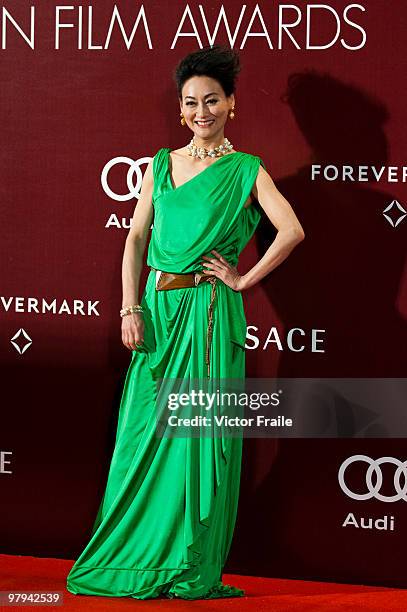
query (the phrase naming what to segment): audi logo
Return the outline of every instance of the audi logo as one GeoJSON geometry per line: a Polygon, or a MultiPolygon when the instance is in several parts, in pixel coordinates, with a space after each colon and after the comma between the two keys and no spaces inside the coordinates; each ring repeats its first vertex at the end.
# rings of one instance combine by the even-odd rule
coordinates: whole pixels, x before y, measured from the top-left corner
{"type": "Polygon", "coordinates": [[[350,457],[345,460],[339,468],[338,479],[342,491],[349,497],[355,500],[365,500],[374,498],[384,502],[394,502],[402,500],[407,501],[407,461],[403,462],[393,457],[383,457],[375,460],[366,455],[358,454],[350,457]],[[359,461],[364,462],[368,465],[366,473],[366,482],[367,492],[359,494],[352,491],[347,485],[345,481],[345,470],[352,464],[359,461]],[[383,477],[381,469],[381,464],[391,464],[397,466],[394,475],[394,488],[396,492],[394,495],[387,496],[380,493],[383,481],[383,477]],[[373,484],[373,474],[375,474],[375,484],[373,484]]]}
{"type": "Polygon", "coordinates": [[[139,199],[143,175],[140,169],[140,165],[151,162],[152,157],[144,157],[134,160],[129,157],[123,156],[118,156],[107,162],[102,171],[101,176],[101,184],[103,189],[108,196],[114,200],[119,201],[127,201],[133,198],[139,199]],[[123,163],[129,166],[127,173],[127,184],[128,192],[123,195],[117,194],[111,190],[108,184],[108,174],[112,167],[119,163],[123,163]],[[136,175],[136,185],[133,184],[133,175],[136,175]]]}

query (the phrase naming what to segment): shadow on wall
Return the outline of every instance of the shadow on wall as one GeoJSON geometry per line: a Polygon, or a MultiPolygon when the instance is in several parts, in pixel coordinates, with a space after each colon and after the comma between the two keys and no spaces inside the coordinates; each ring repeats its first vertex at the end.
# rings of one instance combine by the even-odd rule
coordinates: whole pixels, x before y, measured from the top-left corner
{"type": "MultiPolygon", "coordinates": [[[[299,127],[311,149],[311,160],[292,175],[275,180],[277,187],[294,208],[307,236],[280,266],[262,281],[262,287],[282,323],[283,331],[300,326],[309,335],[312,329],[324,330],[324,353],[312,353],[308,343],[304,352],[294,353],[285,349],[280,354],[278,373],[270,372],[270,362],[263,350],[251,351],[249,376],[314,377],[405,377],[407,339],[406,326],[399,299],[406,256],[406,219],[394,228],[383,215],[383,210],[396,198],[390,193],[372,186],[372,182],[326,181],[321,174],[311,181],[312,165],[335,166],[341,175],[343,166],[352,166],[356,178],[359,165],[375,166],[378,171],[389,162],[388,145],[384,129],[389,113],[383,104],[365,93],[326,74],[308,71],[291,75],[283,99],[290,106],[299,127]]],[[[316,445],[310,440],[247,439],[244,446],[243,469],[238,521],[228,567],[232,570],[267,575],[278,567],[305,576],[320,553],[305,537],[317,509],[336,496],[336,454],[332,452],[332,440],[319,440],[316,445]],[[307,495],[307,475],[315,474],[316,457],[324,456],[326,448],[335,467],[326,475],[324,486],[312,485],[312,496],[307,495]],[[295,551],[296,564],[287,558],[287,550],[295,551]],[[292,529],[286,520],[295,521],[296,528],[292,529]]],[[[264,213],[256,234],[258,250],[262,256],[277,233],[264,213]]],[[[400,213],[395,208],[390,214],[395,222],[400,213]]],[[[267,329],[271,321],[262,321],[267,329]]],[[[386,167],[382,182],[386,181],[386,167]]]]}
{"type": "MultiPolygon", "coordinates": [[[[308,336],[312,329],[326,330],[319,337],[324,339],[322,353],[312,353],[308,346],[304,352],[295,353],[284,350],[280,356],[278,376],[382,376],[404,376],[407,343],[406,324],[397,308],[397,303],[406,256],[405,226],[407,218],[394,228],[383,215],[383,210],[396,198],[390,193],[371,187],[374,178],[370,167],[374,166],[378,172],[388,163],[388,145],[384,131],[388,113],[384,105],[353,86],[345,84],[328,75],[311,71],[291,75],[283,99],[290,106],[300,129],[311,147],[311,160],[294,174],[275,181],[278,188],[293,207],[304,229],[306,237],[282,264],[264,280],[262,286],[285,328],[302,327],[308,336]],[[330,177],[337,167],[340,178],[344,166],[351,166],[357,180],[359,166],[368,166],[369,183],[338,180],[330,181],[323,178],[324,167],[331,165],[330,177]],[[320,174],[311,180],[313,166],[319,168],[320,174]]],[[[256,235],[260,252],[264,253],[276,234],[264,214],[256,235]]],[[[256,376],[267,376],[267,360],[263,359],[260,350],[257,355],[256,376]]],[[[401,214],[396,207],[388,214],[395,220],[401,214]]],[[[385,167],[382,181],[387,180],[385,167]]]]}

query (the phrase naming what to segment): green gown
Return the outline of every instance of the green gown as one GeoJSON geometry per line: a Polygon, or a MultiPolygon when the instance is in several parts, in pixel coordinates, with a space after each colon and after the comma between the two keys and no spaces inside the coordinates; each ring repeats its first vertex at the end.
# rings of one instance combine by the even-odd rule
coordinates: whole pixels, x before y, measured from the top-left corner
{"type": "MultiPolygon", "coordinates": [[[[263,161],[257,156],[243,152],[230,153],[219,158],[197,175],[177,188],[173,186],[169,168],[169,148],[161,148],[154,157],[153,227],[146,262],[151,267],[141,301],[144,307],[145,332],[143,349],[133,352],[126,376],[119,412],[116,440],[105,491],[93,528],[90,540],[74,564],[67,578],[67,589],[73,594],[126,597],[141,599],[160,597],[195,599],[243,596],[245,591],[222,583],[222,571],[230,549],[236,517],[240,482],[242,437],[159,437],[156,433],[156,380],[164,378],[200,379],[208,376],[205,349],[207,340],[208,308],[213,289],[211,282],[203,282],[195,287],[157,291],[155,287],[156,270],[182,273],[203,271],[202,256],[215,248],[233,265],[237,265],[239,255],[255,230],[261,216],[257,203],[244,207],[263,161]]],[[[246,325],[242,296],[217,278],[210,349],[210,378],[244,378],[246,325]]]]}

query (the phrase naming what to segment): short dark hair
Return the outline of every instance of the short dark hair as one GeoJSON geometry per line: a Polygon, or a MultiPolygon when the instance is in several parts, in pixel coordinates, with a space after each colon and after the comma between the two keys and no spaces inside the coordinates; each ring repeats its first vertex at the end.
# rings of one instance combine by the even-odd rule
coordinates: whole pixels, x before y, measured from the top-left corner
{"type": "Polygon", "coordinates": [[[236,78],[241,69],[240,60],[238,53],[232,49],[221,45],[207,46],[197,51],[190,53],[179,62],[174,71],[173,76],[177,89],[178,97],[182,99],[182,89],[185,82],[193,76],[206,76],[214,79],[218,81],[227,97],[235,92],[236,78]]]}

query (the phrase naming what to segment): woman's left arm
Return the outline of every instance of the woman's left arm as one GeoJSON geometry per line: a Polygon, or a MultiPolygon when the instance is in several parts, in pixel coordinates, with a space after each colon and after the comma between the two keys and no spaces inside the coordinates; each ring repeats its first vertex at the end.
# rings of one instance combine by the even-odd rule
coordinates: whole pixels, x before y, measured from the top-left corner
{"type": "Polygon", "coordinates": [[[239,290],[247,289],[255,284],[269,273],[285,260],[296,245],[306,237],[304,231],[290,204],[279,191],[271,177],[260,164],[258,175],[252,191],[253,195],[265,212],[270,221],[278,231],[274,240],[260,260],[245,274],[240,277],[239,290]]]}
{"type": "Polygon", "coordinates": [[[264,168],[260,165],[256,181],[253,187],[252,193],[263,209],[270,221],[278,230],[275,239],[260,260],[244,275],[240,275],[235,267],[231,266],[219,252],[212,250],[216,259],[203,256],[206,261],[205,265],[209,268],[208,273],[212,272],[236,291],[245,290],[256,284],[286,259],[295,246],[304,239],[305,233],[290,204],[278,190],[273,180],[264,168]]]}

